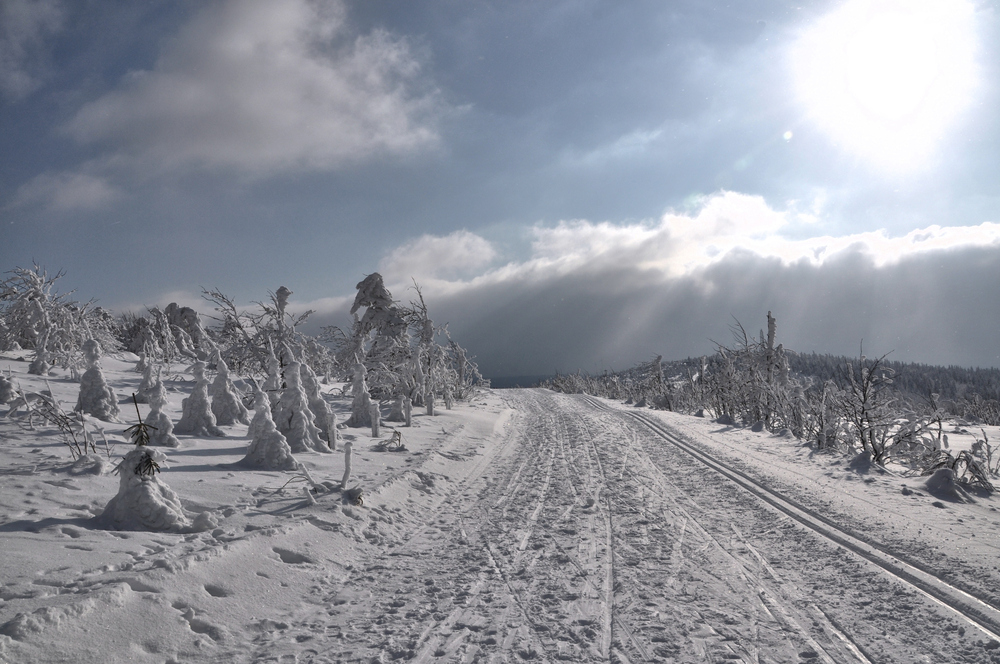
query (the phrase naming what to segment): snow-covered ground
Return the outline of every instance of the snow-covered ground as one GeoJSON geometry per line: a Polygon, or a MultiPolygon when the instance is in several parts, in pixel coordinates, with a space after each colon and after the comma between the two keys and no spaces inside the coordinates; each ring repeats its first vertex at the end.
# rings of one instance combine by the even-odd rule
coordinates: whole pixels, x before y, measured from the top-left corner
{"type": "MultiPolygon", "coordinates": [[[[95,519],[118,490],[119,477],[76,468],[58,432],[48,424],[28,430],[0,406],[0,662],[55,662],[622,661],[707,662],[1000,662],[1000,643],[988,632],[1000,602],[1000,515],[997,498],[976,497],[974,502],[945,501],[899,470],[858,472],[844,458],[815,453],[794,439],[722,426],[703,419],[540,390],[498,390],[430,416],[416,410],[412,427],[401,429],[405,451],[377,451],[369,430],[340,428],[341,443],[353,442],[351,485],[362,489],[363,505],[353,505],[336,492],[306,495],[298,473],[252,471],[236,465],[247,452],[246,425],[225,426],[226,438],[179,436],[180,448],[161,448],[168,460],[158,477],[178,495],[193,525],[184,532],[103,531],[95,519]]],[[[131,360],[103,359],[104,374],[119,396],[122,424],[105,424],[113,459],[130,450],[121,433],[137,420],[128,396],[141,380],[131,360]]],[[[341,447],[334,454],[296,453],[315,481],[339,483],[345,466],[341,447]]],[[[47,388],[16,354],[0,354],[0,367],[28,392],[47,388]]],[[[175,423],[194,379],[179,368],[167,381],[168,413],[175,423]]],[[[68,412],[76,403],[79,384],[57,369],[48,384],[68,412]]],[[[351,405],[338,384],[322,387],[341,423],[351,405]]],[[[950,434],[953,448],[966,435],[950,434]]]]}

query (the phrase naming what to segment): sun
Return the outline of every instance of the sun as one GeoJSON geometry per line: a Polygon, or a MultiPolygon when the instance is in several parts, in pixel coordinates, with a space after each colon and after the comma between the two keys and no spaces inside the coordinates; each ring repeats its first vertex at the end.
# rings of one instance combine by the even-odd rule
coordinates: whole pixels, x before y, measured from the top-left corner
{"type": "Polygon", "coordinates": [[[970,104],[977,84],[975,18],[973,5],[965,0],[850,0],[805,29],[791,48],[791,61],[796,91],[812,120],[826,131],[837,144],[883,168],[897,171],[914,169],[930,163],[937,148],[959,116],[970,104]]]}

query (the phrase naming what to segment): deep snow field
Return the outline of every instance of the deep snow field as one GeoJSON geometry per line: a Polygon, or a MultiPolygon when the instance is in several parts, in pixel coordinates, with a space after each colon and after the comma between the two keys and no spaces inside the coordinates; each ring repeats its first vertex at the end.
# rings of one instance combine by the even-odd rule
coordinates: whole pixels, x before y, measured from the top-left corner
{"type": "MultiPolygon", "coordinates": [[[[754,532],[750,521],[727,523],[728,537],[714,531],[715,548],[735,547],[761,561],[761,576],[761,627],[720,620],[702,634],[655,600],[680,590],[726,613],[729,576],[721,586],[667,568],[681,560],[709,560],[691,525],[683,525],[673,550],[661,550],[657,523],[628,516],[657,499],[633,482],[654,472],[673,477],[636,435],[616,424],[631,406],[531,390],[488,390],[432,417],[415,411],[411,428],[401,428],[404,451],[377,451],[369,429],[340,428],[340,442],[353,441],[351,485],[362,489],[363,505],[352,504],[336,492],[307,496],[297,473],[254,471],[232,466],[247,453],[246,426],[225,427],[226,438],[180,436],[180,448],[161,448],[169,460],[158,477],[179,495],[190,517],[209,512],[190,533],[102,531],[93,521],[119,489],[111,467],[130,447],[122,432],[137,420],[129,396],[140,380],[133,356],[103,359],[104,374],[121,400],[121,423],[103,423],[113,459],[98,470],[77,467],[56,428],[36,422],[34,430],[0,410],[0,663],[435,661],[801,661],[1000,662],[1000,642],[934,600],[914,600],[914,592],[850,551],[839,552],[865,573],[838,586],[806,582],[808,562],[780,559],[781,537],[812,537],[796,524],[754,532]],[[593,461],[601,465],[600,484],[586,488],[583,452],[574,452],[572,428],[535,462],[531,453],[549,443],[526,413],[533,403],[542,423],[547,409],[561,402],[573,407],[590,428],[607,424],[621,455],[593,431],[593,461]],[[834,608],[832,598],[866,594],[860,578],[879,579],[872,602],[834,608]],[[566,569],[561,592],[548,593],[527,578],[556,574],[566,569]],[[585,539],[607,524],[607,542],[585,545],[585,539]],[[830,622],[805,620],[806,606],[817,606],[830,622]],[[787,632],[772,639],[764,634],[772,622],[787,632]],[[560,462],[574,485],[559,485],[560,462]],[[879,650],[880,633],[896,645],[879,650]]],[[[660,411],[643,412],[718,460],[893,554],[1000,606],[1000,498],[984,495],[963,502],[933,495],[905,468],[858,471],[843,457],[817,453],[793,438],[725,426],[701,418],[660,411]]],[[[334,454],[297,454],[315,480],[340,482],[345,463],[340,445],[334,454]]],[[[28,353],[0,353],[0,369],[25,391],[47,390],[44,379],[27,374],[28,353]]],[[[168,412],[175,425],[194,379],[178,364],[167,376],[168,412]]],[[[732,504],[688,489],[688,519],[698,509],[728,511],[757,499],[736,490],[732,504]]],[[[76,404],[79,384],[56,368],[47,383],[66,412],[76,404]]],[[[351,404],[340,383],[322,389],[342,423],[351,404]]],[[[972,443],[973,435],[946,427],[953,450],[972,443]]],[[[687,480],[715,472],[692,463],[687,480]]],[[[380,439],[388,439],[394,429],[386,423],[380,439]]],[[[758,581],[741,572],[749,588],[758,581]]]]}

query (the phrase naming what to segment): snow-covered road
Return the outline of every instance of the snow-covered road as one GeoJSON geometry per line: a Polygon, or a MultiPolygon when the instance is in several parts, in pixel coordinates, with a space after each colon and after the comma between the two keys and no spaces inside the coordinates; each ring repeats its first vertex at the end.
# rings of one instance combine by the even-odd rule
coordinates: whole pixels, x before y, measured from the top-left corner
{"type": "MultiPolygon", "coordinates": [[[[189,512],[212,511],[219,527],[197,533],[106,532],[92,518],[114,493],[115,476],[76,474],[59,439],[0,420],[5,453],[0,459],[0,541],[4,556],[0,593],[0,663],[251,662],[489,661],[998,663],[1000,517],[990,497],[973,504],[944,504],[920,489],[919,480],[890,472],[859,474],[841,456],[819,455],[791,438],[718,425],[698,418],[543,390],[499,390],[434,417],[421,415],[405,433],[406,452],[385,452],[364,430],[342,429],[343,438],[354,442],[355,481],[364,488],[365,506],[343,504],[336,493],[305,499],[301,486],[279,492],[290,474],[244,470],[232,465],[246,452],[245,427],[229,427],[227,439],[185,437],[161,477],[178,492],[189,512]]],[[[340,477],[343,456],[311,454],[301,457],[317,478],[340,477]]],[[[138,378],[123,365],[113,376],[123,392],[138,378]]],[[[52,379],[56,396],[69,401],[76,383],[52,379]]]]}
{"type": "MultiPolygon", "coordinates": [[[[347,660],[379,657],[458,661],[521,659],[581,661],[770,662],[960,662],[964,634],[976,628],[915,588],[833,540],[809,528],[692,457],[629,410],[610,408],[592,399],[533,390],[503,393],[515,415],[493,461],[459,484],[404,535],[405,544],[373,560],[339,592],[354,599],[349,627],[329,655],[347,660]]],[[[990,661],[991,650],[979,649],[984,661],[990,661]]]]}

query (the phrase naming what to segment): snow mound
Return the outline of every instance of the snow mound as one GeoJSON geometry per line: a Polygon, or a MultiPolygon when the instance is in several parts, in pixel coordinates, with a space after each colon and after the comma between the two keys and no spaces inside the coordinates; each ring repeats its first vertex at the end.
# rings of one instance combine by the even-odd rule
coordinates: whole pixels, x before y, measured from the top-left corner
{"type": "Polygon", "coordinates": [[[938,498],[954,502],[975,502],[962,486],[958,482],[954,470],[950,468],[939,468],[927,479],[924,485],[927,491],[938,498]]]}
{"type": "Polygon", "coordinates": [[[71,465],[67,468],[67,472],[71,475],[79,476],[82,475],[93,475],[98,476],[106,474],[109,469],[109,463],[103,458],[95,454],[87,454],[81,456],[71,465]]]}

